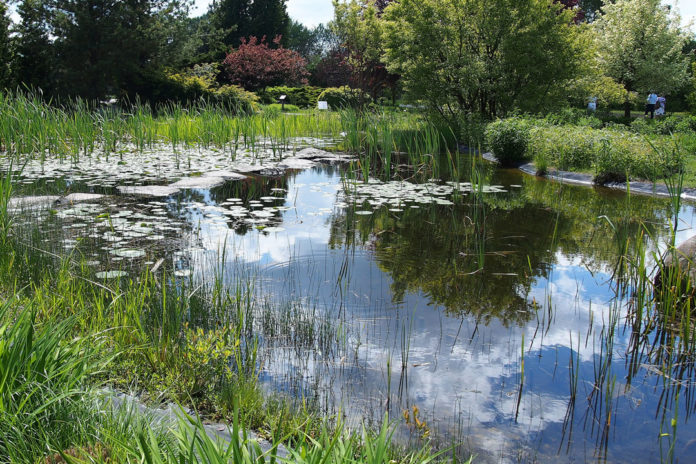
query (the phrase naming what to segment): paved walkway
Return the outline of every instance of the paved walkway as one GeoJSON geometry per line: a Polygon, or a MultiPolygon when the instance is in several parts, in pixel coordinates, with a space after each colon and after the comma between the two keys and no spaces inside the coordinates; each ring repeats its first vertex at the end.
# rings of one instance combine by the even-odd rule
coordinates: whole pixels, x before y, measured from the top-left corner
{"type": "MultiPolygon", "coordinates": [[[[117,410],[121,408],[129,408],[148,418],[153,425],[158,425],[170,429],[178,427],[182,423],[186,424],[193,429],[194,425],[180,419],[189,416],[195,418],[194,412],[174,404],[167,404],[160,408],[146,406],[136,397],[111,390],[102,390],[106,400],[105,404],[117,410]]],[[[203,422],[203,427],[206,433],[211,439],[225,443],[230,443],[233,431],[229,424],[203,422]]],[[[274,447],[270,442],[260,437],[255,432],[245,430],[248,442],[258,443],[263,453],[267,453],[274,447]]],[[[275,456],[281,458],[289,458],[289,451],[282,444],[276,449],[275,456]]]]}

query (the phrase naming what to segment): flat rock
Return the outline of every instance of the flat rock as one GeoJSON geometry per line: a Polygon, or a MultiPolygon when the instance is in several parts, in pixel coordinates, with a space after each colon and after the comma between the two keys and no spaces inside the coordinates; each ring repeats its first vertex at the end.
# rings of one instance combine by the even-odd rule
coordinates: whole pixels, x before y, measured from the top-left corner
{"type": "Polygon", "coordinates": [[[179,181],[169,185],[169,187],[180,189],[210,189],[226,183],[225,177],[212,176],[189,177],[180,179],[179,181]]]}
{"type": "Polygon", "coordinates": [[[11,209],[37,209],[49,207],[59,200],[60,196],[51,196],[47,195],[45,196],[37,196],[17,197],[9,199],[8,208],[11,209]]]}
{"type": "Polygon", "coordinates": [[[295,158],[286,158],[277,166],[281,168],[302,170],[311,168],[317,165],[315,162],[309,159],[295,158]]]}
{"type": "Polygon", "coordinates": [[[237,172],[225,170],[219,170],[217,171],[213,171],[204,173],[202,177],[222,177],[225,181],[236,180],[243,180],[248,177],[237,172]]]}
{"type": "Polygon", "coordinates": [[[284,175],[285,169],[279,166],[270,166],[258,172],[259,175],[272,177],[284,175]]]}
{"type": "Polygon", "coordinates": [[[315,148],[306,148],[294,154],[291,158],[314,160],[324,162],[347,161],[355,159],[353,156],[346,153],[336,152],[331,152],[315,148]]]}
{"type": "Polygon", "coordinates": [[[253,165],[245,163],[234,164],[235,171],[243,173],[256,173],[264,170],[274,166],[274,164],[267,164],[263,165],[259,164],[255,164],[253,165]]]}
{"type": "Polygon", "coordinates": [[[696,236],[693,236],[672,250],[667,250],[662,258],[662,265],[656,274],[654,283],[657,287],[661,286],[663,273],[670,273],[677,270],[681,276],[690,279],[692,284],[696,284],[696,236]]]}
{"type": "Polygon", "coordinates": [[[331,157],[333,154],[327,151],[315,148],[306,148],[301,150],[293,155],[294,158],[303,159],[311,159],[331,157]]]}
{"type": "Polygon", "coordinates": [[[95,201],[101,199],[106,196],[101,194],[85,193],[72,193],[60,199],[61,203],[69,203],[84,202],[95,201]]]}
{"type": "Polygon", "coordinates": [[[166,197],[177,193],[180,189],[170,186],[162,186],[153,185],[149,186],[121,186],[117,187],[119,192],[124,195],[129,195],[153,197],[166,197]]]}

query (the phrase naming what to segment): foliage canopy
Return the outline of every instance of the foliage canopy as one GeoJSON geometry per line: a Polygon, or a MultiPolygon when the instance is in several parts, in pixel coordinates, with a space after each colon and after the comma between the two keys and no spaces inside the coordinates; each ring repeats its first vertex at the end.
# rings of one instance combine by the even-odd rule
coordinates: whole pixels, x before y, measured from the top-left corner
{"type": "Polygon", "coordinates": [[[430,107],[449,120],[462,113],[479,112],[490,117],[504,114],[516,108],[528,111],[539,111],[548,106],[564,84],[578,73],[583,53],[576,38],[578,32],[572,21],[573,13],[550,0],[402,0],[387,7],[384,14],[386,59],[389,71],[401,74],[405,89],[410,95],[425,100],[430,107]]]}

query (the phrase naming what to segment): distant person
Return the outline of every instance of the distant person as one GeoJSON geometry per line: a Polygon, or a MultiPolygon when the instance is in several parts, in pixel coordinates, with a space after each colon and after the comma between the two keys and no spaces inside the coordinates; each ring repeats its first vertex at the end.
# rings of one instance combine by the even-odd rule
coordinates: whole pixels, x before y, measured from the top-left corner
{"type": "Polygon", "coordinates": [[[658,100],[658,96],[653,92],[651,91],[647,98],[646,102],[645,111],[645,113],[646,117],[649,112],[650,114],[650,118],[652,119],[654,118],[655,108],[656,104],[658,100]]]}
{"type": "Polygon", "coordinates": [[[589,100],[587,107],[587,111],[589,114],[593,114],[596,112],[597,106],[597,102],[598,98],[596,97],[590,97],[589,100]]]}
{"type": "Polygon", "coordinates": [[[665,115],[666,105],[666,98],[663,96],[659,96],[657,100],[655,112],[656,117],[657,116],[663,116],[665,115]]]}

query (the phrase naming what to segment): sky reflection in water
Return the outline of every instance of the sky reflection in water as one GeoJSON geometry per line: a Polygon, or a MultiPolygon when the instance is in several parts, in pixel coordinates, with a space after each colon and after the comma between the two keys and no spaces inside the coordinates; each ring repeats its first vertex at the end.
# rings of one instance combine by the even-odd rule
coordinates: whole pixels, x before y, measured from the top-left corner
{"type": "MultiPolygon", "coordinates": [[[[279,304],[290,299],[334,321],[345,334],[345,346],[328,354],[277,346],[267,357],[262,377],[269,387],[308,396],[333,412],[339,410],[351,420],[367,417],[378,421],[388,408],[393,419],[414,405],[440,440],[462,442],[479,456],[476,462],[564,462],[600,460],[604,452],[610,462],[654,462],[660,460],[660,420],[655,418],[661,380],[642,368],[628,386],[625,354],[629,333],[619,329],[615,335],[610,376],[614,379],[612,392],[595,391],[593,385],[602,354],[603,332],[615,307],[610,284],[616,252],[602,215],[628,211],[626,227],[641,219],[654,223],[655,235],[665,237],[666,201],[635,196],[628,207],[624,195],[536,181],[510,173],[495,174],[494,181],[510,189],[486,203],[486,228],[477,244],[469,222],[472,212],[469,198],[461,206],[412,209],[392,214],[383,207],[370,216],[352,216],[351,209],[334,206],[342,201],[339,172],[319,168],[289,177],[280,232],[252,231],[240,236],[221,224],[200,226],[205,249],[218,250],[226,243],[231,268],[238,268],[240,260],[254,267],[262,282],[260,291],[279,304]],[[569,411],[570,388],[569,363],[575,363],[580,355],[578,392],[574,410],[569,411]],[[519,406],[520,358],[524,339],[525,376],[519,406]],[[453,221],[468,230],[447,236],[440,234],[453,221]],[[482,255],[474,250],[484,244],[484,271],[474,272],[482,255]],[[407,369],[402,369],[402,347],[408,345],[407,369]]],[[[676,447],[677,456],[690,456],[696,434],[687,428],[686,414],[680,414],[682,424],[676,447]]],[[[692,235],[693,210],[685,206],[677,243],[692,235]]],[[[413,438],[418,433],[404,425],[398,434],[413,438]]]]}

